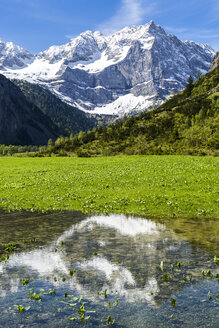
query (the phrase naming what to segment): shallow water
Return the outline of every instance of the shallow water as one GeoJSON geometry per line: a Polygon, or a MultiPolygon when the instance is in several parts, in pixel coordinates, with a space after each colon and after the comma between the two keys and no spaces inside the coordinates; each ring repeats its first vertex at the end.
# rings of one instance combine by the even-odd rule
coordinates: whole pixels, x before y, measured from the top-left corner
{"type": "Polygon", "coordinates": [[[115,319],[115,327],[219,327],[219,300],[215,297],[219,293],[218,282],[215,277],[219,272],[219,266],[213,260],[215,254],[219,258],[219,222],[215,220],[155,220],[121,215],[99,216],[86,216],[78,212],[72,213],[62,213],[41,215],[19,214],[0,214],[0,253],[4,253],[4,243],[14,242],[17,251],[11,254],[7,262],[0,261],[0,327],[82,327],[81,317],[84,310],[78,314],[78,308],[85,308],[85,319],[89,317],[86,327],[107,327],[107,318],[115,319]],[[30,292],[41,293],[41,301],[36,301],[30,298],[30,292]],[[23,306],[26,310],[19,315],[17,305],[23,306]],[[208,270],[213,277],[202,276],[202,272],[208,270]],[[21,279],[28,279],[30,284],[23,286],[21,279]],[[176,300],[176,307],[171,306],[171,299],[176,300]],[[68,273],[74,269],[72,276],[68,273]],[[50,294],[55,289],[56,293],[50,294]],[[69,320],[76,317],[75,321],[69,320]]]}

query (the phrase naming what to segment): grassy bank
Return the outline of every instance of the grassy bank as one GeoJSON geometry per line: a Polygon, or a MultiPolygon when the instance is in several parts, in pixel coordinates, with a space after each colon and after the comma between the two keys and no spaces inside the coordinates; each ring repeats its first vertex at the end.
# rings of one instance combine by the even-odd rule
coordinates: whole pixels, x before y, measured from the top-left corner
{"type": "Polygon", "coordinates": [[[0,158],[0,209],[13,210],[20,210],[25,209],[34,211],[65,210],[82,210],[86,212],[110,212],[134,214],[162,217],[208,217],[219,218],[219,192],[218,183],[219,159],[211,157],[171,156],[123,156],[121,157],[86,158],[0,158]]]}

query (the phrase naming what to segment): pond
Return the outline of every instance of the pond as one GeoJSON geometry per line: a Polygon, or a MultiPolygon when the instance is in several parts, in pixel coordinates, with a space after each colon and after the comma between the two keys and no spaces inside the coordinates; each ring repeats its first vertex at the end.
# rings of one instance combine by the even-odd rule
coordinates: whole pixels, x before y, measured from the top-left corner
{"type": "Polygon", "coordinates": [[[84,327],[119,327],[136,328],[155,327],[219,327],[219,235],[219,220],[166,219],[160,220],[113,214],[108,216],[100,215],[87,216],[79,212],[65,212],[41,215],[25,213],[0,214],[0,252],[2,259],[0,263],[0,327],[84,327]]]}

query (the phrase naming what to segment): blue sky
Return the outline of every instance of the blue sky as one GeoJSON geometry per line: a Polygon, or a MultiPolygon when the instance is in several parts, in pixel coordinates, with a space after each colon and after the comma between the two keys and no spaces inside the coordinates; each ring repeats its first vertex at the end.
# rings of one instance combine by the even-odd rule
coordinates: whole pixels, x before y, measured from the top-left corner
{"type": "Polygon", "coordinates": [[[108,34],[127,26],[143,24],[151,20],[160,25],[168,32],[174,34],[180,38],[210,44],[215,50],[219,50],[219,0],[0,0],[0,37],[5,41],[11,41],[25,48],[34,53],[47,49],[51,45],[67,43],[69,39],[76,36],[86,30],[101,30],[103,33],[108,34]]]}

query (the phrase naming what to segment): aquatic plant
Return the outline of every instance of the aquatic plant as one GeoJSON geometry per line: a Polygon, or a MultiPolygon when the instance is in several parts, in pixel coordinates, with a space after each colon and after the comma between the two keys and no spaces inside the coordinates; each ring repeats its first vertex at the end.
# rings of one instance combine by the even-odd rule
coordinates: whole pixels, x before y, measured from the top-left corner
{"type": "Polygon", "coordinates": [[[23,285],[28,285],[30,281],[29,279],[21,279],[23,285]]]}
{"type": "Polygon", "coordinates": [[[19,313],[23,313],[25,310],[25,308],[23,306],[19,305],[17,305],[17,310],[18,308],[17,312],[19,313]]]}
{"type": "Polygon", "coordinates": [[[41,296],[42,292],[41,291],[38,295],[34,290],[34,287],[30,288],[32,289],[27,289],[29,293],[30,297],[30,299],[37,301],[35,302],[41,301],[41,296]]]}
{"type": "Polygon", "coordinates": [[[171,299],[171,303],[172,307],[176,307],[176,300],[172,298],[171,299]]]}
{"type": "Polygon", "coordinates": [[[9,243],[5,244],[5,248],[4,251],[8,253],[14,253],[15,252],[17,248],[12,241],[11,243],[9,243]]]}
{"type": "Polygon", "coordinates": [[[72,277],[76,272],[76,270],[74,269],[70,270],[69,273],[70,277],[72,277]]]}

